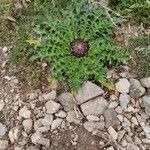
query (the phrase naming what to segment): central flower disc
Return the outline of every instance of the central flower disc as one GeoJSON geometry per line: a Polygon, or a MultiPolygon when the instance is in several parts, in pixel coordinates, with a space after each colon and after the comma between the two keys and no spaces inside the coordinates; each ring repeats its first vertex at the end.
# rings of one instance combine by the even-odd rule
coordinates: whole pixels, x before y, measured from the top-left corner
{"type": "Polygon", "coordinates": [[[82,57],[85,56],[89,49],[89,45],[88,42],[80,39],[77,39],[73,41],[73,43],[72,41],[70,45],[71,49],[71,53],[75,56],[78,57],[82,57]]]}

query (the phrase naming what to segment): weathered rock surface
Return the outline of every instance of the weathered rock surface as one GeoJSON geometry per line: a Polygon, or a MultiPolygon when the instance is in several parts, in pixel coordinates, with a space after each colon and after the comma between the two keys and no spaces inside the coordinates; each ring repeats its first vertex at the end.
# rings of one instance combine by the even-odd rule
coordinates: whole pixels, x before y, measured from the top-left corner
{"type": "Polygon", "coordinates": [[[81,105],[81,109],[83,113],[85,116],[90,115],[100,115],[104,112],[105,108],[106,110],[109,104],[103,97],[98,97],[85,103],[81,105]]]}
{"type": "Polygon", "coordinates": [[[27,119],[31,117],[31,113],[29,109],[28,110],[27,106],[24,106],[24,107],[20,109],[19,113],[19,117],[20,116],[27,119]]]}
{"type": "Polygon", "coordinates": [[[143,97],[143,101],[145,109],[146,114],[149,116],[150,116],[150,95],[148,96],[149,95],[143,97]]]}
{"type": "Polygon", "coordinates": [[[130,90],[130,96],[134,99],[138,99],[145,94],[145,90],[146,92],[145,88],[143,88],[138,80],[134,79],[130,79],[130,85],[131,83],[130,90]]]}
{"type": "Polygon", "coordinates": [[[106,125],[106,129],[107,128],[111,126],[113,126],[111,127],[115,126],[119,124],[119,120],[118,120],[116,111],[113,109],[106,109],[103,114],[105,118],[106,125]]]}
{"type": "Polygon", "coordinates": [[[124,93],[125,94],[121,94],[119,98],[120,105],[122,109],[122,110],[126,110],[128,105],[130,101],[130,96],[128,94],[124,93]]]}
{"type": "Polygon", "coordinates": [[[8,150],[8,141],[4,140],[0,140],[0,150],[8,150]]]}
{"type": "Polygon", "coordinates": [[[22,124],[24,128],[24,129],[27,133],[31,133],[30,132],[32,129],[33,124],[33,120],[31,119],[27,119],[23,121],[22,124]]]}
{"type": "Polygon", "coordinates": [[[32,143],[36,145],[39,144],[45,146],[47,148],[49,148],[50,144],[50,140],[43,137],[41,133],[39,132],[35,132],[31,137],[31,139],[32,143]]]}
{"type": "Polygon", "coordinates": [[[88,121],[83,124],[84,128],[88,130],[90,132],[94,131],[96,129],[100,129],[100,130],[104,129],[105,123],[103,122],[92,122],[88,121]]]}
{"type": "Polygon", "coordinates": [[[18,141],[21,135],[22,131],[22,126],[20,126],[12,128],[9,132],[9,138],[12,144],[18,141]]]}
{"type": "Polygon", "coordinates": [[[53,90],[51,92],[43,95],[43,98],[46,100],[55,100],[56,98],[57,93],[55,92],[57,91],[53,90]]]}
{"type": "Polygon", "coordinates": [[[119,79],[119,81],[115,84],[117,91],[119,91],[121,93],[129,93],[130,84],[129,81],[125,78],[121,78],[123,79],[119,79]]]}
{"type": "Polygon", "coordinates": [[[50,102],[49,100],[46,104],[46,110],[47,114],[52,114],[56,113],[59,109],[60,108],[60,104],[55,102],[55,101],[50,100],[50,102]]]}
{"type": "Polygon", "coordinates": [[[7,130],[5,125],[1,123],[0,124],[0,138],[5,135],[6,131],[7,130]]]}
{"type": "Polygon", "coordinates": [[[104,90],[100,88],[100,87],[93,83],[89,81],[85,83],[81,88],[81,90],[80,88],[76,96],[76,100],[77,100],[79,104],[81,104],[87,101],[103,94],[104,92],[104,90]]]}
{"type": "Polygon", "coordinates": [[[150,88],[150,77],[146,77],[148,78],[144,78],[140,80],[141,83],[143,87],[148,88],[150,88]]]}
{"type": "Polygon", "coordinates": [[[63,107],[65,111],[69,111],[73,110],[73,109],[76,104],[74,97],[72,96],[73,95],[68,92],[65,93],[63,93],[58,96],[58,100],[63,107]]]}

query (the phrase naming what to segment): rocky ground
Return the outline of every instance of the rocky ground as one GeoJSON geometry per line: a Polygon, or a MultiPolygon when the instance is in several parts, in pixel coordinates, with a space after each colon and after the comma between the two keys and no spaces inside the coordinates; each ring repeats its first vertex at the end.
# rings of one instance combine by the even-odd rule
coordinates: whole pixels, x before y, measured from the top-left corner
{"type": "Polygon", "coordinates": [[[108,72],[108,78],[112,78],[115,80],[116,92],[111,92],[89,81],[85,83],[75,96],[68,92],[58,92],[58,86],[55,82],[45,89],[47,90],[41,89],[31,90],[24,88],[24,83],[18,80],[16,76],[10,74],[5,70],[9,55],[9,48],[3,47],[0,51],[0,130],[0,150],[150,150],[150,77],[144,78],[140,80],[135,79],[130,75],[125,67],[124,71],[119,73],[112,71],[108,72]]]}

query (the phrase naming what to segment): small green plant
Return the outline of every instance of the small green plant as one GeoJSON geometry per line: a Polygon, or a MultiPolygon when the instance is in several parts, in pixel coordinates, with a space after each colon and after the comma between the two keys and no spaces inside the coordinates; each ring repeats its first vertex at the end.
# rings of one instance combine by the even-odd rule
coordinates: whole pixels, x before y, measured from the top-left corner
{"type": "Polygon", "coordinates": [[[129,49],[133,50],[132,51],[132,55],[133,59],[131,63],[130,62],[132,70],[136,75],[138,75],[139,78],[150,76],[150,36],[145,36],[147,35],[131,40],[133,41],[130,43],[129,49]]]}
{"type": "Polygon", "coordinates": [[[52,67],[51,70],[52,78],[56,80],[62,81],[67,79],[72,90],[76,90],[82,85],[84,81],[90,80],[97,81],[102,81],[104,82],[106,74],[106,68],[112,66],[118,65],[124,62],[127,58],[127,54],[122,48],[118,46],[113,43],[113,32],[114,26],[110,19],[106,16],[105,11],[101,8],[89,8],[88,2],[85,0],[80,1],[76,0],[71,2],[65,9],[59,9],[55,6],[55,11],[62,15],[58,15],[58,13],[54,14],[50,11],[45,12],[42,17],[38,16],[36,22],[37,22],[35,30],[35,39],[29,39],[28,42],[34,44],[35,52],[30,60],[34,61],[39,59],[49,61],[52,67]],[[72,50],[76,51],[77,55],[73,55],[72,50]],[[81,55],[81,51],[85,51],[85,55],[81,55]],[[74,43],[74,47],[72,47],[72,43],[74,43]]]}
{"type": "Polygon", "coordinates": [[[148,0],[141,0],[143,1],[139,0],[109,0],[111,6],[115,7],[115,8],[129,20],[131,21],[129,22],[137,22],[135,23],[140,22],[140,23],[142,22],[145,26],[149,26],[150,24],[150,16],[149,18],[150,10],[150,1],[148,0]]]}

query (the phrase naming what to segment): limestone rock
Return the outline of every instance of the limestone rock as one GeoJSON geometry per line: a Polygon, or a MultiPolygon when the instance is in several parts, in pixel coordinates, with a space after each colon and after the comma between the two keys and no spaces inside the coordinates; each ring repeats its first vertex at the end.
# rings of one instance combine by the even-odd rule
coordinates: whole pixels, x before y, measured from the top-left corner
{"type": "Polygon", "coordinates": [[[8,150],[8,141],[4,140],[0,140],[0,150],[8,150]]]}
{"type": "Polygon", "coordinates": [[[88,121],[83,124],[84,128],[90,132],[95,131],[93,130],[100,129],[100,130],[104,129],[105,123],[103,122],[92,122],[88,121]]]}
{"type": "Polygon", "coordinates": [[[131,83],[130,90],[130,96],[134,99],[138,99],[142,96],[144,95],[146,90],[142,87],[139,81],[135,79],[130,79],[130,85],[131,83]]]}
{"type": "Polygon", "coordinates": [[[150,77],[146,77],[148,78],[144,78],[140,80],[141,83],[143,87],[148,88],[150,88],[150,77]]]}
{"type": "Polygon", "coordinates": [[[81,107],[81,109],[83,113],[85,116],[90,115],[100,115],[105,111],[103,110],[107,109],[108,105],[109,105],[107,101],[102,97],[98,97],[94,99],[82,104],[81,107]]]}
{"type": "Polygon", "coordinates": [[[12,128],[9,132],[9,138],[12,144],[18,141],[21,135],[22,131],[22,127],[20,126],[12,128]]]}
{"type": "Polygon", "coordinates": [[[104,90],[100,88],[100,87],[93,83],[89,81],[88,81],[85,83],[84,84],[79,90],[76,96],[76,100],[77,100],[79,104],[81,104],[87,101],[103,94],[104,92],[104,90]]]}
{"type": "Polygon", "coordinates": [[[27,106],[24,106],[24,107],[20,109],[19,113],[19,117],[20,116],[27,119],[31,117],[31,113],[29,109],[28,110],[27,106]]]}
{"type": "Polygon", "coordinates": [[[119,98],[120,105],[122,109],[122,110],[126,110],[129,102],[130,102],[130,96],[128,94],[124,93],[125,94],[121,94],[119,98]]]}
{"type": "Polygon", "coordinates": [[[119,79],[119,81],[115,84],[117,91],[119,91],[121,93],[129,93],[130,84],[128,80],[126,78],[123,78],[119,79]]]}
{"type": "Polygon", "coordinates": [[[105,118],[106,125],[106,129],[107,128],[111,126],[113,126],[111,127],[115,126],[119,124],[119,120],[118,120],[116,111],[113,109],[106,109],[103,114],[105,118]]]}
{"type": "Polygon", "coordinates": [[[33,122],[33,120],[31,119],[27,119],[22,122],[25,132],[26,131],[28,133],[32,130],[33,122]]]}
{"type": "Polygon", "coordinates": [[[73,110],[73,109],[76,104],[74,97],[72,96],[73,95],[68,92],[64,93],[63,93],[58,96],[58,100],[61,104],[63,107],[65,111],[69,111],[73,110]]]}
{"type": "Polygon", "coordinates": [[[46,104],[46,108],[47,112],[46,110],[47,114],[52,114],[56,113],[59,109],[60,108],[60,104],[55,102],[55,101],[50,100],[50,102],[49,100],[46,104]]]}
{"type": "Polygon", "coordinates": [[[143,97],[143,101],[145,109],[146,114],[149,116],[150,116],[150,95],[145,96],[143,97]]]}

